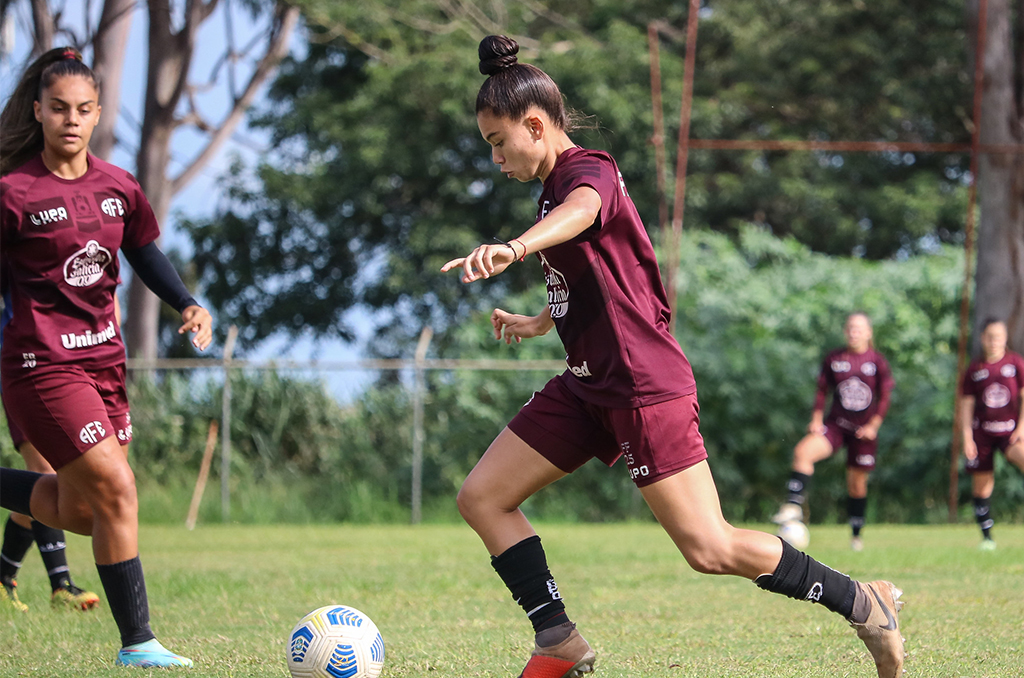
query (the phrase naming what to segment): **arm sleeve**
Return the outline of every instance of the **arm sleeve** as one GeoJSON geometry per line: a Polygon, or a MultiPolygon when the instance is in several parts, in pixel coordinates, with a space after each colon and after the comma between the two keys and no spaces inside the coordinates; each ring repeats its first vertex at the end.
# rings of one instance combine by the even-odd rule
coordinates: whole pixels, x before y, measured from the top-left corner
{"type": "Polygon", "coordinates": [[[823,361],[817,382],[817,388],[815,396],[814,407],[814,411],[824,411],[825,402],[829,386],[829,373],[828,366],[829,360],[827,355],[824,361],[823,361]]]}
{"type": "Polygon", "coordinates": [[[165,254],[159,248],[155,242],[151,242],[137,249],[122,249],[125,257],[143,283],[161,299],[180,313],[189,306],[198,305],[187,289],[165,254]]]}
{"type": "Polygon", "coordinates": [[[878,364],[879,378],[878,382],[880,391],[876,415],[884,419],[890,406],[890,400],[891,392],[895,384],[892,376],[890,367],[885,359],[879,356],[878,364]]]}

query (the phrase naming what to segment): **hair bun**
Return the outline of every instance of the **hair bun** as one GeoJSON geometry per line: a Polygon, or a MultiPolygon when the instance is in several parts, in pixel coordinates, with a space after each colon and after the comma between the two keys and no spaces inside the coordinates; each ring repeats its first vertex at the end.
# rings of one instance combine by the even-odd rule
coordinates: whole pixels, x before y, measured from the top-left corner
{"type": "Polygon", "coordinates": [[[479,69],[482,74],[490,76],[517,64],[518,60],[516,55],[519,50],[519,45],[514,39],[504,36],[492,36],[484,37],[478,48],[479,64],[479,69]]]}

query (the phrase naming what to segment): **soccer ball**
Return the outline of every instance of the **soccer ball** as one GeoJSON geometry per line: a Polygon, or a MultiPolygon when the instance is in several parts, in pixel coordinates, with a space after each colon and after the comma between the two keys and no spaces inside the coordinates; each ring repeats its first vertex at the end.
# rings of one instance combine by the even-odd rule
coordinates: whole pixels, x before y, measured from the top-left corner
{"type": "Polygon", "coordinates": [[[810,539],[809,531],[806,525],[802,522],[798,520],[790,520],[781,524],[777,532],[778,536],[791,545],[796,548],[802,550],[808,547],[810,539]]]}
{"type": "Polygon", "coordinates": [[[384,643],[381,634],[372,620],[357,609],[341,605],[330,605],[314,610],[300,620],[290,633],[287,654],[288,667],[293,678],[377,678],[382,671],[385,654],[384,643]]]}

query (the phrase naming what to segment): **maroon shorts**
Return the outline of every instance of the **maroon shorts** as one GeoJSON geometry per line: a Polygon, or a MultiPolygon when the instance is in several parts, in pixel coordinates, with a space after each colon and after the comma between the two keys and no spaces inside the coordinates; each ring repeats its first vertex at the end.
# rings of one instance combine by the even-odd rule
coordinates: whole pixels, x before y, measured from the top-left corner
{"type": "Polygon", "coordinates": [[[1009,447],[1012,431],[1004,434],[994,434],[978,429],[973,429],[973,437],[977,450],[977,455],[974,460],[967,459],[965,465],[965,470],[968,474],[981,473],[990,473],[994,471],[994,450],[1004,451],[1009,447]]]}
{"type": "Polygon", "coordinates": [[[125,386],[125,366],[121,365],[88,372],[79,366],[67,365],[36,371],[17,372],[11,377],[6,370],[3,375],[2,392],[11,419],[55,470],[76,459],[105,438],[115,436],[121,445],[127,445],[132,440],[132,430],[125,386]]]}
{"type": "Polygon", "coordinates": [[[4,400],[3,408],[6,419],[9,432],[15,450],[19,450],[21,446],[27,439],[21,430],[13,421],[7,410],[6,403],[4,400]]]}
{"type": "Polygon", "coordinates": [[[837,452],[841,447],[845,446],[847,450],[847,467],[868,471],[875,469],[877,449],[877,439],[871,440],[857,438],[854,432],[842,427],[834,420],[828,420],[824,423],[825,429],[825,436],[832,447],[833,453],[837,452]]]}
{"type": "Polygon", "coordinates": [[[631,409],[614,409],[597,406],[583,401],[570,391],[560,376],[552,379],[524,406],[508,425],[509,429],[558,468],[567,473],[572,472],[594,457],[611,467],[620,457],[625,457],[629,475],[637,487],[643,487],[697,464],[708,457],[699,428],[697,397],[695,393],[660,403],[631,409]]]}

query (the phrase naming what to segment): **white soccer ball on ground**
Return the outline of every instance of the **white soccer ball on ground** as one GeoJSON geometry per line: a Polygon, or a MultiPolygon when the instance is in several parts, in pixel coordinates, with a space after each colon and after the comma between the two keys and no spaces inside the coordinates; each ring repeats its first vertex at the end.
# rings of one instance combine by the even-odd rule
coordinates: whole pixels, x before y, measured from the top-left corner
{"type": "Polygon", "coordinates": [[[791,520],[783,523],[778,528],[777,535],[795,548],[802,550],[806,549],[809,545],[810,537],[808,528],[804,523],[798,520],[791,520]]]}
{"type": "Polygon", "coordinates": [[[341,605],[330,605],[314,610],[301,619],[291,632],[287,649],[287,662],[292,678],[377,678],[382,671],[385,654],[384,642],[378,629],[370,618],[355,608],[341,605]]]}

